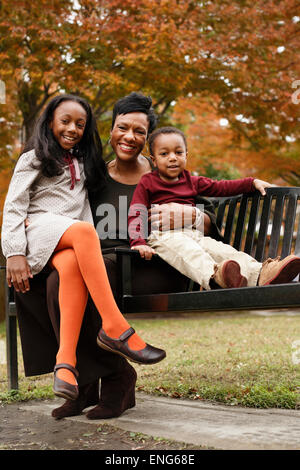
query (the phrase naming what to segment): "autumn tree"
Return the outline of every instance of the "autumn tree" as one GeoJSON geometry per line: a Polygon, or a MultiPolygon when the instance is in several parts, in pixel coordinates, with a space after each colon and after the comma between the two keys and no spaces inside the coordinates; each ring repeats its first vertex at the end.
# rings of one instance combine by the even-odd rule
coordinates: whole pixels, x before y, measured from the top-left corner
{"type": "MultiPolygon", "coordinates": [[[[217,113],[218,96],[200,99],[197,95],[179,99],[174,108],[171,121],[173,125],[178,126],[185,132],[188,143],[188,169],[212,177],[229,179],[241,176],[251,176],[272,181],[277,184],[287,184],[293,186],[299,186],[300,182],[300,148],[298,142],[288,138],[281,146],[273,145],[272,139],[265,141],[264,146],[258,150],[250,144],[248,139],[236,133],[226,118],[217,113]]],[[[244,119],[242,115],[236,115],[234,119],[243,123],[244,119]]]]}
{"type": "MultiPolygon", "coordinates": [[[[117,98],[133,90],[139,90],[151,94],[162,124],[168,115],[172,114],[174,101],[191,96],[200,100],[213,99],[214,114],[227,118],[233,135],[233,145],[238,146],[241,142],[258,155],[272,148],[271,154],[279,157],[288,139],[299,138],[299,107],[291,101],[292,84],[300,75],[299,65],[295,53],[299,45],[299,0],[259,0],[255,2],[248,0],[222,0],[197,2],[190,0],[91,0],[14,1],[2,0],[0,24],[0,61],[1,79],[9,80],[7,108],[1,105],[2,118],[23,130],[23,141],[30,134],[37,114],[51,96],[60,91],[79,93],[90,101],[95,111],[102,137],[108,136],[111,108],[117,98]],[[14,115],[13,120],[7,115],[9,108],[14,115]]],[[[8,144],[0,134],[0,149],[8,144]]],[[[11,146],[19,140],[13,132],[11,146]]],[[[2,155],[13,154],[13,148],[2,155]]]]}
{"type": "Polygon", "coordinates": [[[1,5],[1,20],[0,24],[1,40],[0,44],[1,58],[1,75],[4,80],[10,79],[12,86],[11,93],[15,94],[17,110],[21,118],[24,131],[26,138],[30,135],[36,117],[48,99],[58,91],[60,81],[64,76],[67,50],[69,42],[68,31],[68,19],[71,13],[73,2],[67,0],[63,2],[57,0],[32,2],[26,1],[17,1],[12,5],[10,1],[2,0],[1,5]]]}
{"type": "Polygon", "coordinates": [[[217,1],[207,6],[211,16],[211,24],[206,24],[205,29],[211,32],[206,36],[204,57],[212,59],[208,74],[202,72],[198,90],[178,100],[175,123],[185,120],[186,129],[190,136],[194,157],[191,166],[203,165],[204,158],[210,157],[218,164],[229,159],[243,171],[243,167],[261,177],[278,178],[291,185],[300,185],[299,132],[300,108],[299,104],[300,66],[295,53],[299,48],[300,21],[298,1],[258,2],[235,2],[217,1]],[[225,128],[219,126],[219,118],[226,118],[229,126],[225,128]],[[214,81],[214,90],[210,85],[214,81]],[[187,113],[191,120],[187,121],[187,113]],[[207,84],[206,90],[204,84],[206,80],[207,84]],[[214,63],[216,67],[213,74],[214,63]]]}
{"type": "Polygon", "coordinates": [[[193,7],[187,12],[185,2],[159,2],[128,0],[97,1],[93,0],[63,1],[59,0],[31,2],[25,0],[14,2],[13,9],[9,0],[2,0],[1,9],[0,32],[0,62],[3,80],[12,77],[13,90],[16,100],[16,117],[21,123],[24,141],[30,135],[37,115],[49,98],[59,91],[79,93],[89,99],[99,121],[109,121],[109,111],[117,98],[133,90],[142,90],[146,93],[151,93],[159,115],[163,115],[176,97],[184,93],[184,84],[188,81],[191,67],[185,59],[188,44],[187,39],[193,7]],[[153,12],[153,3],[157,10],[153,12]]]}

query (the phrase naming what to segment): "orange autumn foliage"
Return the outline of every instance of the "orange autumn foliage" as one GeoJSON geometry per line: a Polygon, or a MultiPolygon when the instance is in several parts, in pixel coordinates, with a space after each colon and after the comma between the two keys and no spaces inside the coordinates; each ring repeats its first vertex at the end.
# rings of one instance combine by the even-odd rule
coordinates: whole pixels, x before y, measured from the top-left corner
{"type": "Polygon", "coordinates": [[[41,0],[37,2],[26,0],[0,0],[0,79],[5,81],[7,90],[7,104],[0,104],[0,168],[12,168],[22,144],[32,131],[36,117],[48,100],[57,93],[64,91],[80,94],[89,100],[95,112],[107,155],[109,151],[108,141],[112,106],[116,99],[132,91],[141,91],[152,96],[155,108],[161,117],[159,126],[172,119],[173,102],[177,101],[175,123],[185,116],[190,145],[191,163],[195,169],[204,155],[221,165],[224,161],[246,173],[277,178],[278,174],[289,184],[300,184],[299,153],[296,144],[299,139],[300,104],[292,102],[292,96],[296,91],[292,85],[300,76],[300,64],[296,53],[299,49],[299,0],[260,0],[256,1],[222,0],[196,2],[191,0],[63,0],[41,0]],[[231,127],[219,127],[218,122],[221,117],[228,119],[231,127]],[[184,115],[190,105],[193,112],[184,115]],[[245,120],[235,119],[240,114],[245,120]]]}
{"type": "MultiPolygon", "coordinates": [[[[187,136],[189,154],[188,163],[189,170],[205,173],[205,167],[209,164],[216,168],[221,170],[227,167],[234,169],[242,176],[252,176],[271,181],[275,184],[281,184],[294,186],[300,185],[300,146],[296,142],[286,143],[279,148],[273,144],[272,139],[259,150],[254,149],[243,135],[236,134],[230,121],[227,121],[227,125],[222,125],[222,116],[217,113],[218,103],[218,97],[215,96],[205,100],[199,97],[181,98],[176,104],[172,117],[172,123],[182,128],[187,136]]],[[[237,116],[235,120],[240,121],[241,117],[237,116]]]]}

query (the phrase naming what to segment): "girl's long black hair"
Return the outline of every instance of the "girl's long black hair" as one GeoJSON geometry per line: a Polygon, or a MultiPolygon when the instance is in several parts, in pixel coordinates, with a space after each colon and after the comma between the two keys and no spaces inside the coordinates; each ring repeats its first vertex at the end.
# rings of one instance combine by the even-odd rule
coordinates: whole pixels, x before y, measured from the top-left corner
{"type": "Polygon", "coordinates": [[[105,182],[107,174],[106,166],[102,156],[102,143],[97,128],[96,122],[91,108],[87,101],[79,96],[68,94],[62,94],[53,98],[48,104],[39,118],[37,122],[32,136],[25,145],[22,153],[34,149],[38,160],[39,160],[42,174],[47,177],[52,177],[61,174],[64,163],[63,159],[65,151],[57,142],[49,125],[53,118],[55,109],[64,101],[74,101],[81,105],[87,113],[87,119],[83,136],[81,140],[73,149],[73,154],[79,160],[83,161],[86,179],[85,183],[87,190],[91,193],[101,190],[105,182]]]}

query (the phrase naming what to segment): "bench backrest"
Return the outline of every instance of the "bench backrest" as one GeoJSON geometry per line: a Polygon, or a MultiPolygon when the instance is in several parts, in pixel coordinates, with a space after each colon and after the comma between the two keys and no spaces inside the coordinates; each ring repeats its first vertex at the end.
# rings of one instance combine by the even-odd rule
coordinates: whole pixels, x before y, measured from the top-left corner
{"type": "Polygon", "coordinates": [[[269,257],[272,258],[279,256],[283,258],[292,253],[300,255],[300,226],[299,222],[300,214],[300,188],[296,187],[274,187],[268,188],[265,198],[258,192],[227,198],[214,198],[213,201],[216,207],[217,215],[217,225],[221,230],[225,242],[230,244],[236,248],[249,254],[261,262],[269,257]]]}

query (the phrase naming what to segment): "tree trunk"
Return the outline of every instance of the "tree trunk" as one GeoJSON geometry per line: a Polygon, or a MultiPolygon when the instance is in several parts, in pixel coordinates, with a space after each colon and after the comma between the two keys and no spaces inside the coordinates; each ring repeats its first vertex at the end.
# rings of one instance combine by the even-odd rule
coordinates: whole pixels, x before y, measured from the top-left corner
{"type": "Polygon", "coordinates": [[[38,86],[29,82],[23,81],[19,83],[18,90],[19,109],[20,109],[23,117],[22,134],[22,146],[30,138],[34,130],[35,124],[40,112],[48,100],[55,92],[50,93],[49,91],[50,85],[46,85],[42,86],[39,84],[38,86]]]}

